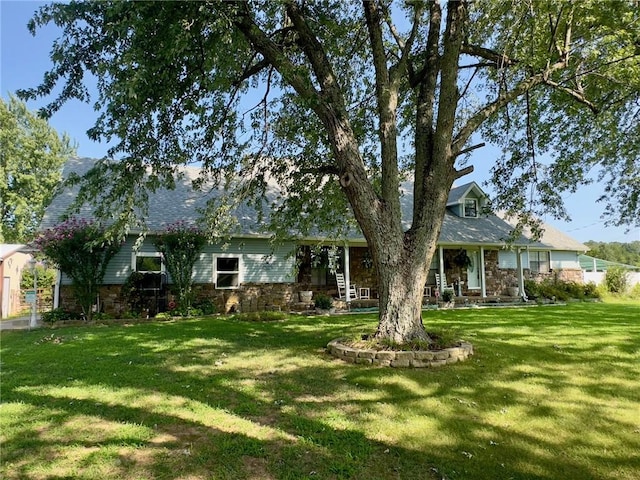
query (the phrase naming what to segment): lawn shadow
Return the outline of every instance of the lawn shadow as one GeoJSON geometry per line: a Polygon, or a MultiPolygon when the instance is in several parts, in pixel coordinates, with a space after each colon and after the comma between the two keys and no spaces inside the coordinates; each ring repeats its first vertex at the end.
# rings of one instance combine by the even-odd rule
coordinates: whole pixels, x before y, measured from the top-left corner
{"type": "Polygon", "coordinates": [[[294,319],[286,322],[249,324],[212,319],[114,327],[60,329],[47,341],[49,332],[16,333],[3,342],[3,403],[25,406],[24,427],[12,427],[6,435],[4,464],[16,467],[7,478],[28,478],[34,468],[55,462],[62,452],[74,451],[78,457],[66,469],[76,468],[75,478],[95,478],[90,471],[105,469],[115,478],[213,478],[515,478],[525,479],[584,478],[633,478],[617,475],[640,470],[638,459],[618,457],[603,450],[600,458],[595,458],[593,440],[583,434],[564,431],[568,425],[591,424],[629,451],[640,446],[632,425],[610,415],[604,404],[618,394],[619,402],[631,403],[638,382],[619,388],[590,380],[608,372],[611,359],[618,358],[617,371],[630,380],[637,367],[627,365],[640,336],[636,327],[605,320],[596,329],[620,328],[628,332],[604,349],[596,344],[562,337],[557,322],[564,313],[547,311],[542,316],[525,312],[509,325],[501,327],[495,312],[476,312],[466,320],[447,314],[429,317],[436,323],[472,331],[477,353],[470,361],[438,370],[383,369],[346,364],[324,353],[324,347],[330,339],[374,327],[376,319],[366,316],[294,319]],[[565,393],[583,389],[593,401],[591,405],[575,405],[567,419],[565,393]],[[79,436],[70,428],[84,418],[96,423],[96,432],[79,436]],[[601,352],[603,367],[588,360],[593,352],[601,352]],[[47,361],[47,368],[33,369],[36,358],[47,361]],[[558,428],[557,436],[538,429],[558,428]],[[526,420],[532,424],[529,430],[518,425],[526,420]],[[572,379],[570,373],[577,370],[582,376],[572,379]],[[131,425],[135,433],[118,428],[131,425]]]}

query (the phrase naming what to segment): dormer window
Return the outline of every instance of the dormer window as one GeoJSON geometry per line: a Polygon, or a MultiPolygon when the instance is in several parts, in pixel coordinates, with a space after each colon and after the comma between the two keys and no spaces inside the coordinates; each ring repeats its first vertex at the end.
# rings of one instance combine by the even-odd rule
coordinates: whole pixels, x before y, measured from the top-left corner
{"type": "Polygon", "coordinates": [[[467,217],[476,218],[478,215],[478,204],[476,199],[471,199],[467,198],[464,202],[464,216],[467,217]]]}

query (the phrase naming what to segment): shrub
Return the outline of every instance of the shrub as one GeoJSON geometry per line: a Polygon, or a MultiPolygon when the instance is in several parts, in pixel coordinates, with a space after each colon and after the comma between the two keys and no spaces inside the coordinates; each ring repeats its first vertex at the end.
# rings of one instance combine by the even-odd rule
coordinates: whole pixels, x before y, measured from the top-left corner
{"type": "Polygon", "coordinates": [[[600,298],[601,296],[596,284],[592,282],[591,282],[584,285],[583,284],[583,289],[585,297],[588,298],[600,298]]]}
{"type": "Polygon", "coordinates": [[[133,314],[139,314],[145,307],[146,303],[143,288],[144,274],[137,272],[132,272],[127,278],[121,288],[120,293],[121,296],[129,306],[133,314]]]}
{"type": "Polygon", "coordinates": [[[77,314],[61,308],[57,308],[51,310],[47,312],[42,312],[41,318],[44,323],[53,323],[77,319],[81,317],[77,314]]]}
{"type": "Polygon", "coordinates": [[[50,259],[71,279],[74,295],[88,321],[94,316],[92,307],[96,301],[99,289],[109,262],[119,249],[119,245],[108,242],[105,237],[103,228],[99,225],[85,220],[70,219],[42,233],[35,241],[36,246],[50,259]]]}
{"type": "Polygon", "coordinates": [[[202,315],[211,315],[217,313],[217,308],[215,304],[212,300],[208,299],[204,299],[194,303],[194,308],[199,309],[202,315]]]}
{"type": "Polygon", "coordinates": [[[193,298],[192,284],[193,268],[202,250],[207,243],[207,239],[204,233],[196,227],[190,226],[183,222],[178,222],[167,227],[165,231],[158,236],[154,242],[157,249],[161,252],[168,272],[172,280],[172,287],[178,298],[179,305],[184,308],[182,312],[189,313],[193,298]]]}
{"type": "Polygon", "coordinates": [[[575,282],[565,281],[554,278],[547,278],[540,282],[532,280],[525,280],[525,291],[528,298],[532,300],[549,299],[554,299],[564,301],[571,299],[583,300],[587,298],[601,298],[597,288],[594,284],[582,284],[575,282]]]}
{"type": "Polygon", "coordinates": [[[623,268],[615,266],[607,270],[605,274],[605,285],[608,291],[612,293],[616,293],[621,294],[625,292],[628,286],[627,271],[623,268]]]}
{"type": "Polygon", "coordinates": [[[333,305],[333,299],[330,297],[324,294],[318,294],[315,299],[314,302],[315,309],[326,310],[330,309],[333,305]]]}
{"type": "Polygon", "coordinates": [[[448,303],[452,301],[454,296],[454,294],[453,290],[447,289],[442,292],[442,301],[446,303],[448,303]]]}

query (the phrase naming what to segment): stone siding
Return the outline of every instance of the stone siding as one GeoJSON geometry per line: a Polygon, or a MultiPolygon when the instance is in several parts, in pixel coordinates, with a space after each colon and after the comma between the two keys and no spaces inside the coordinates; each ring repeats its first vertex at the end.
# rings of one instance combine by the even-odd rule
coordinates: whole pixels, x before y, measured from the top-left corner
{"type": "MultiPolygon", "coordinates": [[[[265,310],[286,310],[290,308],[301,310],[308,308],[309,304],[300,305],[297,286],[293,284],[244,284],[240,289],[226,290],[216,290],[213,284],[194,284],[195,303],[205,300],[210,300],[215,304],[218,312],[249,312],[265,310]]],[[[121,295],[121,285],[109,285],[100,287],[100,311],[116,317],[129,311],[130,307],[121,295]]],[[[82,311],[75,299],[71,286],[63,284],[60,288],[60,307],[66,310],[77,312],[82,311]]],[[[174,295],[161,293],[159,300],[159,311],[164,311],[168,303],[176,299],[174,295]]],[[[152,305],[148,310],[151,315],[157,313],[152,305]]]]}

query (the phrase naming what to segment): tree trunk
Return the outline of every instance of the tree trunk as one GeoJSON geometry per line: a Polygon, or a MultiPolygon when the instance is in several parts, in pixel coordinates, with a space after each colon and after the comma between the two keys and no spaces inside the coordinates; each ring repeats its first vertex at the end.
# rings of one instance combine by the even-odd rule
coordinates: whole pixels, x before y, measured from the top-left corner
{"type": "Polygon", "coordinates": [[[389,239],[380,239],[381,249],[374,248],[373,256],[376,263],[378,273],[379,309],[379,323],[375,338],[386,339],[396,343],[405,343],[415,340],[429,341],[422,320],[422,304],[424,288],[432,259],[436,249],[437,240],[440,230],[441,221],[434,221],[434,228],[421,230],[420,234],[410,230],[404,234],[404,242],[399,243],[389,239]]]}
{"type": "Polygon", "coordinates": [[[379,304],[380,308],[378,328],[375,335],[376,338],[389,340],[393,342],[402,344],[413,340],[429,340],[422,322],[421,312],[423,293],[423,288],[426,278],[423,265],[405,265],[404,269],[391,266],[383,266],[378,270],[379,278],[379,304]]]}

